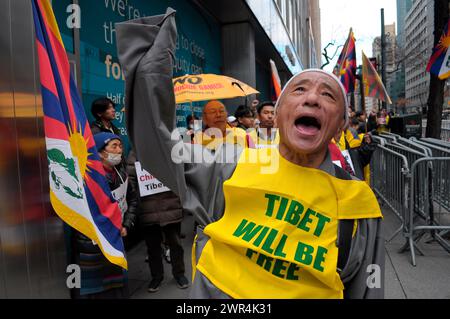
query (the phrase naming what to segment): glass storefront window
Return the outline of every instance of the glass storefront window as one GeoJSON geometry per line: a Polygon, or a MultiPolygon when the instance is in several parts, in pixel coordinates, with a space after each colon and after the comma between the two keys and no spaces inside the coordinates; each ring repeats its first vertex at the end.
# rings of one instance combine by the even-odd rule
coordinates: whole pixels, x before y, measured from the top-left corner
{"type": "Polygon", "coordinates": [[[277,50],[292,74],[299,73],[303,68],[296,45],[292,38],[290,37],[289,32],[283,21],[282,16],[279,12],[277,6],[281,2],[285,8],[281,12],[286,12],[286,2],[278,0],[276,4],[273,0],[246,0],[249,6],[277,50]]]}

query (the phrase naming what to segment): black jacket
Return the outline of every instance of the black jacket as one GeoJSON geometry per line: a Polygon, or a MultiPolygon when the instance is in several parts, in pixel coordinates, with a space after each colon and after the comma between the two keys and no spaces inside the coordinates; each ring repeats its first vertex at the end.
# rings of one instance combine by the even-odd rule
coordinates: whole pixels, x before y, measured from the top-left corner
{"type": "Polygon", "coordinates": [[[90,126],[93,135],[101,132],[103,132],[113,133],[120,136],[120,131],[115,125],[111,123],[111,129],[106,128],[101,120],[97,120],[93,122],[92,122],[90,126]],[[111,130],[112,128],[112,132],[111,130]]]}
{"type": "MultiPolygon", "coordinates": [[[[143,197],[138,196],[139,198],[139,203],[138,214],[137,212],[139,226],[143,227],[157,224],[163,226],[173,223],[181,222],[183,218],[183,209],[179,197],[171,191],[143,197]]],[[[136,158],[134,151],[130,151],[127,161],[127,170],[129,178],[129,185],[133,185],[139,196],[139,186],[138,184],[135,166],[136,158]]]]}
{"type": "Polygon", "coordinates": [[[361,180],[364,180],[364,167],[371,163],[371,159],[373,154],[376,149],[376,145],[373,141],[371,144],[367,144],[364,138],[359,147],[351,148],[346,138],[345,140],[346,148],[349,152],[351,158],[354,165],[355,172],[355,176],[361,180]]]}

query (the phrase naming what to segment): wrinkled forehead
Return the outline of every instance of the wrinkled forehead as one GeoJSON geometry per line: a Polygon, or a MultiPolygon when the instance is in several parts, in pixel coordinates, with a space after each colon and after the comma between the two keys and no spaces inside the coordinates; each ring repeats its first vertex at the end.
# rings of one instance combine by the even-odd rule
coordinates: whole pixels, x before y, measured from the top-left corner
{"type": "Polygon", "coordinates": [[[205,105],[204,109],[204,113],[205,112],[209,110],[224,110],[225,108],[226,107],[222,104],[218,103],[213,103],[205,105]]]}
{"type": "Polygon", "coordinates": [[[317,83],[321,83],[327,86],[338,94],[340,103],[344,110],[344,116],[347,122],[348,118],[346,110],[349,105],[346,96],[346,91],[344,87],[338,78],[333,74],[320,69],[308,69],[301,72],[295,75],[288,81],[283,89],[279,98],[275,106],[275,110],[277,110],[287,92],[294,86],[297,85],[303,81],[309,81],[317,83]]]}
{"type": "Polygon", "coordinates": [[[311,71],[307,71],[299,74],[295,76],[290,80],[286,86],[287,89],[302,84],[318,85],[329,89],[343,98],[341,90],[339,83],[329,74],[322,72],[311,71]]]}

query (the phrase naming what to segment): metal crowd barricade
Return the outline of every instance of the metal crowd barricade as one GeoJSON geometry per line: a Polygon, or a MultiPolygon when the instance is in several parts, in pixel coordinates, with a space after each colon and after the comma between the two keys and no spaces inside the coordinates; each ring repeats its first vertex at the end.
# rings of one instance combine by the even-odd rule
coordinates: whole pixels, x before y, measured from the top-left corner
{"type": "Polygon", "coordinates": [[[448,147],[443,144],[439,145],[427,142],[427,141],[412,139],[413,142],[428,148],[431,152],[430,156],[435,157],[450,157],[450,144],[448,147]]]}
{"type": "MultiPolygon", "coordinates": [[[[430,197],[426,195],[431,189],[431,185],[432,181],[431,177],[432,167],[428,167],[420,166],[417,174],[420,178],[408,180],[408,185],[414,184],[416,190],[415,195],[414,206],[409,209],[413,209],[416,214],[414,218],[420,217],[425,220],[427,212],[431,204],[426,199],[430,197]]],[[[431,155],[428,150],[423,149],[422,152],[418,150],[397,142],[402,140],[398,139],[391,143],[386,145],[386,147],[406,157],[409,171],[410,171],[413,163],[423,158],[425,158],[431,155]]]]}
{"type": "Polygon", "coordinates": [[[395,141],[394,142],[386,144],[385,147],[390,149],[398,153],[403,155],[407,158],[409,166],[417,160],[424,157],[426,157],[429,155],[425,152],[421,152],[410,147],[405,145],[403,145],[395,141]]]}
{"type": "MultiPolygon", "coordinates": [[[[441,181],[438,177],[442,175],[450,175],[450,167],[447,165],[440,165],[433,168],[435,173],[433,181],[435,195],[433,199],[439,205],[448,210],[450,210],[450,204],[448,201],[448,197],[442,196],[445,194],[441,194],[442,187],[441,186],[441,181]]],[[[431,149],[432,153],[432,157],[450,158],[450,148],[446,148],[435,145],[422,141],[415,141],[418,143],[425,145],[431,149]]],[[[443,190],[450,191],[448,188],[443,190]]]]}
{"type": "Polygon", "coordinates": [[[389,142],[394,142],[396,141],[398,137],[400,137],[401,136],[391,133],[383,132],[379,134],[379,136],[385,139],[389,142]]]}
{"type": "Polygon", "coordinates": [[[402,223],[402,228],[396,231],[389,241],[393,239],[402,229],[406,242],[401,251],[410,250],[412,265],[416,265],[415,251],[423,253],[416,244],[428,232],[431,236],[431,240],[440,244],[444,249],[450,253],[450,242],[444,238],[450,234],[450,142],[436,139],[424,138],[418,140],[414,138],[407,139],[397,135],[384,132],[378,136],[374,136],[374,140],[378,145],[371,164],[371,180],[374,191],[381,200],[389,206],[402,223]]]}
{"type": "Polygon", "coordinates": [[[379,144],[383,146],[387,143],[386,139],[383,138],[379,136],[375,135],[374,136],[373,134],[372,139],[376,144],[379,144]]]}
{"type": "Polygon", "coordinates": [[[401,136],[401,135],[389,132],[381,132],[380,135],[382,136],[386,136],[396,138],[400,138],[401,136]]]}
{"type": "Polygon", "coordinates": [[[450,140],[449,142],[438,139],[432,138],[422,138],[419,140],[430,144],[431,144],[450,149],[450,140]]]}
{"type": "Polygon", "coordinates": [[[422,153],[427,156],[432,156],[432,151],[430,148],[423,144],[418,143],[416,138],[407,139],[402,137],[399,137],[396,142],[393,142],[393,144],[402,145],[407,146],[407,147],[422,153]]]}
{"type": "Polygon", "coordinates": [[[441,128],[441,139],[446,141],[450,141],[450,129],[448,128],[441,128]]]}
{"type": "Polygon", "coordinates": [[[407,177],[409,172],[408,161],[406,157],[380,144],[377,148],[373,155],[371,163],[371,185],[375,193],[394,213],[399,219],[401,223],[400,228],[395,231],[388,241],[392,240],[397,235],[405,228],[404,220],[407,212],[406,210],[408,203],[407,199],[409,186],[407,181],[407,177]]]}
{"type": "MultiPolygon", "coordinates": [[[[444,237],[450,230],[450,213],[448,209],[445,209],[436,217],[434,203],[449,203],[450,199],[450,176],[447,171],[450,167],[450,158],[446,157],[435,157],[433,158],[428,157],[417,160],[411,167],[411,183],[409,199],[409,213],[405,221],[405,236],[407,241],[401,252],[409,248],[411,253],[411,261],[414,266],[416,265],[415,253],[415,249],[419,250],[416,244],[424,234],[428,232],[434,240],[442,246],[446,251],[450,253],[450,244],[444,237]],[[423,197],[418,194],[422,192],[415,181],[422,180],[423,176],[420,175],[424,172],[428,172],[429,167],[433,168],[432,175],[427,177],[435,180],[432,184],[432,189],[423,193],[423,197]],[[425,206],[425,217],[424,222],[419,223],[416,218],[416,206],[425,206]],[[436,197],[440,197],[438,201],[436,197]]],[[[430,183],[424,183],[426,186],[430,183]]]]}

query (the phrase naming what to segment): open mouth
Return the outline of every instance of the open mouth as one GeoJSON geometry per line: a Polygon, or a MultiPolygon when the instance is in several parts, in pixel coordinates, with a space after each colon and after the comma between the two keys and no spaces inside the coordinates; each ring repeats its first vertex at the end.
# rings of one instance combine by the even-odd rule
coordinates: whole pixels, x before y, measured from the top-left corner
{"type": "Polygon", "coordinates": [[[297,129],[301,134],[308,135],[313,135],[317,134],[320,130],[321,129],[321,125],[320,121],[316,118],[311,116],[301,116],[295,121],[295,125],[297,129]]]}

